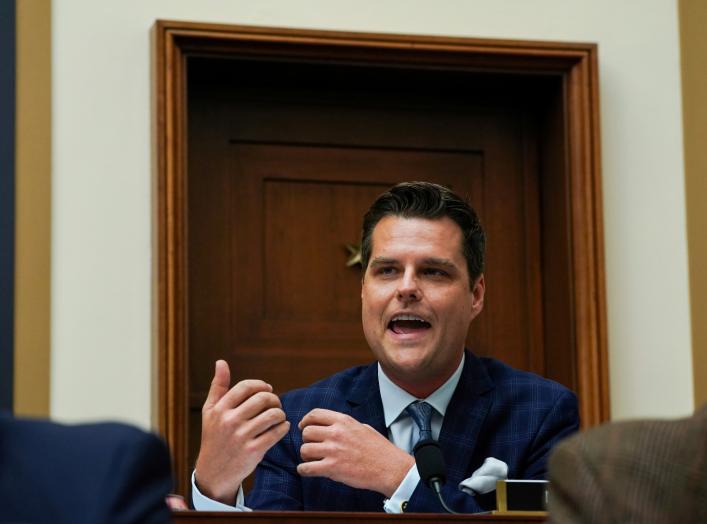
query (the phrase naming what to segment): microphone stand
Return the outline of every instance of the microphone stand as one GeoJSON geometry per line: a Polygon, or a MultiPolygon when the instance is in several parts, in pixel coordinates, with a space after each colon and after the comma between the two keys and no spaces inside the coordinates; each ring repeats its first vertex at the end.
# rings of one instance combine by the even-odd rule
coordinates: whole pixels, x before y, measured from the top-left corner
{"type": "Polygon", "coordinates": [[[451,514],[459,514],[447,506],[442,495],[441,490],[446,480],[446,468],[439,443],[433,439],[426,439],[417,443],[414,447],[413,451],[418,471],[422,480],[436,495],[444,510],[451,514]]]}

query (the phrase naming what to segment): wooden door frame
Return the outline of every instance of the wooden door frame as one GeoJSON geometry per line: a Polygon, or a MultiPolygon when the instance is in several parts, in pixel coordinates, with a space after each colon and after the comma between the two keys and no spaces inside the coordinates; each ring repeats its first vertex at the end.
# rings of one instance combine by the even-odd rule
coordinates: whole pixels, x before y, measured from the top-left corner
{"type": "MultiPolygon", "coordinates": [[[[300,30],[168,21],[157,21],[153,28],[153,63],[154,211],[153,230],[155,251],[154,260],[153,340],[158,378],[153,407],[159,429],[170,443],[176,472],[187,471],[188,374],[187,363],[187,210],[186,60],[190,56],[227,56],[246,55],[252,57],[305,59],[310,61],[385,65],[413,64],[417,67],[524,75],[553,74],[562,78],[564,94],[565,134],[565,170],[569,191],[573,313],[580,413],[583,428],[609,419],[609,406],[599,127],[597,48],[595,44],[520,41],[300,30]]],[[[188,480],[177,477],[177,492],[187,492],[188,480]]]]}

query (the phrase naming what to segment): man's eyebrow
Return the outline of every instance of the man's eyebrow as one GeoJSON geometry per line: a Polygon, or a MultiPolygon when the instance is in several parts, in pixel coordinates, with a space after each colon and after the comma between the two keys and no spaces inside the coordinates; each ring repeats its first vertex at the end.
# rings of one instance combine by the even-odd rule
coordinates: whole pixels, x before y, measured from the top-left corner
{"type": "Polygon", "coordinates": [[[383,265],[396,263],[397,261],[396,259],[387,257],[375,257],[370,263],[370,265],[383,265]]]}
{"type": "Polygon", "coordinates": [[[454,269],[458,266],[454,262],[448,259],[431,257],[432,258],[427,258],[423,260],[423,264],[443,267],[447,267],[453,269],[454,269]]]}

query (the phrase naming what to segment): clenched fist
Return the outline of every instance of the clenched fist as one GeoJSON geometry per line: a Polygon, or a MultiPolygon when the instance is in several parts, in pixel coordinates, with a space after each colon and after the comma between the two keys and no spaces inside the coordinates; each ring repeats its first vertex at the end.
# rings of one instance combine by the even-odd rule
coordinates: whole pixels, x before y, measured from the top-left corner
{"type": "Polygon", "coordinates": [[[325,409],[313,409],[299,422],[299,427],[302,431],[303,443],[299,452],[303,460],[296,469],[301,476],[322,476],[345,484],[351,487],[376,491],[390,498],[415,462],[413,457],[393,444],[369,425],[360,422],[345,414],[325,409]]]}

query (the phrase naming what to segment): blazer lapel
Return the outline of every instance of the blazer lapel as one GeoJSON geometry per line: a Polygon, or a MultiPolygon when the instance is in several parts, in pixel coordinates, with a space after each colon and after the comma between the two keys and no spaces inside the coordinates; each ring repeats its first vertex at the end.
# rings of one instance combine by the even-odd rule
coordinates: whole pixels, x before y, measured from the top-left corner
{"type": "Polygon", "coordinates": [[[473,466],[470,462],[484,422],[492,403],[491,395],[486,394],[494,388],[493,382],[478,358],[466,350],[465,364],[458,384],[446,412],[439,440],[448,470],[448,482],[456,484],[471,475],[473,466]]]}
{"type": "MultiPolygon", "coordinates": [[[[387,438],[387,433],[377,377],[377,362],[367,368],[357,380],[353,387],[348,399],[351,416],[360,422],[371,426],[387,438]]],[[[358,489],[353,490],[357,501],[356,505],[357,511],[371,511],[378,512],[382,511],[384,496],[376,492],[358,489]]]]}
{"type": "Polygon", "coordinates": [[[347,399],[351,416],[360,422],[371,425],[373,427],[387,438],[387,430],[385,423],[382,403],[380,395],[377,373],[377,362],[369,366],[356,380],[347,399]]]}

